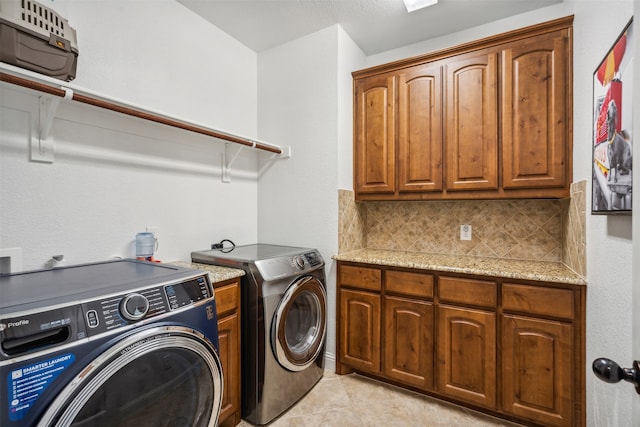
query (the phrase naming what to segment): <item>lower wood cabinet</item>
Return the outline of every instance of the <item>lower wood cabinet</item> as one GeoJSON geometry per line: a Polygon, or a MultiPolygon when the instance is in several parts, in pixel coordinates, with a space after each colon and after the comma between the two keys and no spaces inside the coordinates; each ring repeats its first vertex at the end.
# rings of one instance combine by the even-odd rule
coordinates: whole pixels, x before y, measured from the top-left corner
{"type": "Polygon", "coordinates": [[[505,313],[502,317],[502,341],[503,405],[505,412],[530,419],[546,426],[571,426],[574,419],[575,388],[583,381],[575,369],[577,354],[581,354],[575,342],[582,337],[576,335],[576,328],[581,325],[573,323],[579,304],[576,300],[576,294],[570,290],[509,283],[505,283],[502,288],[503,306],[505,313]]]}
{"type": "Polygon", "coordinates": [[[506,412],[533,420],[547,426],[572,426],[574,364],[573,327],[569,324],[517,316],[505,315],[502,319],[502,339],[503,407],[506,412]]]}
{"type": "Polygon", "coordinates": [[[241,381],[240,358],[240,314],[239,310],[240,294],[240,283],[238,278],[229,281],[214,283],[214,291],[216,299],[216,305],[218,320],[219,344],[219,354],[223,372],[224,388],[221,411],[219,418],[219,426],[235,426],[241,422],[241,400],[240,387],[241,381]]]}
{"type": "Polygon", "coordinates": [[[393,379],[427,390],[433,389],[433,306],[432,302],[417,301],[406,298],[391,296],[386,296],[384,300],[384,374],[393,379]]]}
{"type": "Polygon", "coordinates": [[[496,409],[496,314],[474,309],[440,305],[438,309],[438,368],[438,391],[449,396],[488,408],[496,409]]]}
{"type": "Polygon", "coordinates": [[[585,286],[494,278],[341,262],[338,266],[338,305],[337,374],[344,374],[354,371],[463,405],[530,426],[581,427],[585,425],[585,352],[584,348],[585,286]]]}
{"type": "Polygon", "coordinates": [[[374,373],[380,373],[381,357],[380,351],[381,345],[381,310],[380,312],[381,302],[380,296],[370,292],[343,290],[341,294],[340,316],[342,320],[340,331],[340,338],[342,345],[340,351],[340,359],[354,368],[374,373]]]}

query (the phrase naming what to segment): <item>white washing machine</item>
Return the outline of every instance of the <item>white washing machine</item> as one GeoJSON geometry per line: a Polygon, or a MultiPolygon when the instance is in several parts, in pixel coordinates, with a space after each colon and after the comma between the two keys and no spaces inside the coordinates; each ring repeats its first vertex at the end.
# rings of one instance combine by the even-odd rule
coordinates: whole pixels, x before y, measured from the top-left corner
{"type": "Polygon", "coordinates": [[[253,424],[262,425],[269,423],[299,401],[323,377],[327,312],[324,261],[316,249],[260,244],[221,249],[192,252],[191,257],[194,262],[244,269],[247,275],[242,278],[241,296],[242,322],[242,417],[253,424]]]}

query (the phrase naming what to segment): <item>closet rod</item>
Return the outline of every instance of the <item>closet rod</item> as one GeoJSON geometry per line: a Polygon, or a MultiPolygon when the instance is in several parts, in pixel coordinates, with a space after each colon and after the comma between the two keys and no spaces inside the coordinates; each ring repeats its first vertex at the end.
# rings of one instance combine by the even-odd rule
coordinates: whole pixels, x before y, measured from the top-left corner
{"type": "MultiPolygon", "coordinates": [[[[83,103],[150,121],[213,137],[238,144],[278,154],[282,154],[282,149],[279,147],[268,145],[252,140],[223,132],[206,128],[169,118],[146,112],[89,96],[80,94],[74,91],[71,99],[83,103]]],[[[66,93],[64,89],[37,82],[29,79],[0,72],[0,80],[5,82],[61,97],[65,97],[66,93]]]]}

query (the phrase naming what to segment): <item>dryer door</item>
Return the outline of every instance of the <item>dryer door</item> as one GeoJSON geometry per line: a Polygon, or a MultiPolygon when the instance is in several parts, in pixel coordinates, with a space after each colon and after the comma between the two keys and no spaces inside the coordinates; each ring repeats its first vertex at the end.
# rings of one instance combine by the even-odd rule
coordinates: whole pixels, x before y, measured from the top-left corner
{"type": "Polygon", "coordinates": [[[96,426],[187,426],[216,427],[222,399],[222,372],[220,362],[214,347],[202,334],[189,328],[174,326],[158,326],[136,333],[121,341],[99,356],[58,395],[37,426],[73,427],[96,426]]]}
{"type": "Polygon", "coordinates": [[[310,276],[305,276],[298,279],[287,288],[276,310],[272,324],[272,345],[277,361],[285,368],[291,371],[301,371],[313,364],[324,347],[326,324],[326,293],[323,285],[317,278],[310,276]]]}

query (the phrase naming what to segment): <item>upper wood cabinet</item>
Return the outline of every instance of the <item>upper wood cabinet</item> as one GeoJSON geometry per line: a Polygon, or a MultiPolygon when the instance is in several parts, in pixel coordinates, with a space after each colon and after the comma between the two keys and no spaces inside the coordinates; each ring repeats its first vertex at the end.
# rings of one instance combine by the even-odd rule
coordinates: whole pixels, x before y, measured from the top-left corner
{"type": "Polygon", "coordinates": [[[446,103],[447,113],[445,119],[447,164],[446,190],[465,190],[498,189],[498,91],[497,54],[493,52],[473,52],[450,61],[445,65],[447,90],[446,103]]]}
{"type": "Polygon", "coordinates": [[[357,166],[354,170],[356,191],[362,193],[394,193],[396,172],[395,147],[395,85],[396,77],[392,75],[381,75],[355,82],[355,122],[356,148],[354,156],[354,161],[357,166]]]}
{"type": "Polygon", "coordinates": [[[572,176],[572,17],[567,17],[421,56],[354,72],[354,187],[357,200],[417,200],[440,199],[551,198],[568,197],[572,176]]]}
{"type": "Polygon", "coordinates": [[[413,192],[436,191],[442,190],[443,176],[443,161],[442,96],[442,66],[438,63],[415,66],[402,71],[398,76],[398,188],[399,192],[413,192]]]}
{"type": "Polygon", "coordinates": [[[510,44],[502,48],[502,117],[501,121],[503,138],[503,188],[510,189],[544,187],[562,188],[570,183],[566,165],[571,153],[566,150],[567,143],[571,138],[571,114],[568,108],[571,104],[568,99],[571,92],[569,74],[571,61],[569,43],[568,30],[553,32],[510,44]]]}

